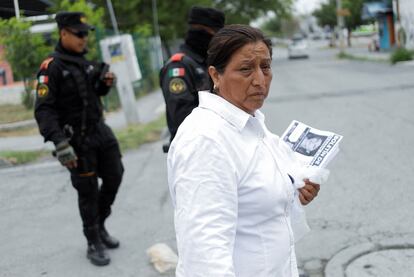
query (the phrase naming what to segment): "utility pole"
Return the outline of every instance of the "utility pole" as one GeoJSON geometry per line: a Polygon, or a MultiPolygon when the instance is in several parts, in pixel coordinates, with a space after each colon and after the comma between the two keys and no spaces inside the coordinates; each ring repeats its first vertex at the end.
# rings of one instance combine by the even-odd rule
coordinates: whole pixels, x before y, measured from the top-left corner
{"type": "Polygon", "coordinates": [[[18,0],[14,0],[15,15],[18,20],[20,19],[19,4],[18,0]]]}
{"type": "Polygon", "coordinates": [[[338,27],[339,40],[340,52],[343,52],[344,50],[345,45],[344,42],[344,35],[343,31],[344,25],[344,18],[342,6],[342,0],[336,0],[337,8],[337,29],[338,27]]]}
{"type": "Polygon", "coordinates": [[[155,41],[156,46],[156,50],[157,54],[156,53],[157,59],[157,69],[159,69],[161,68],[163,64],[162,45],[160,37],[159,24],[158,19],[157,0],[152,0],[153,23],[154,27],[154,34],[156,42],[155,41]]]}
{"type": "Polygon", "coordinates": [[[400,13],[400,9],[399,0],[393,0],[393,8],[394,14],[396,18],[394,28],[395,34],[396,32],[396,41],[397,47],[402,47],[405,42],[403,41],[404,39],[401,35],[401,28],[400,13]]]}
{"type": "Polygon", "coordinates": [[[396,0],[396,9],[397,17],[397,21],[400,22],[400,11],[399,0],[396,0]]]}
{"type": "Polygon", "coordinates": [[[119,35],[119,31],[117,22],[114,11],[111,0],[106,0],[111,20],[114,31],[117,36],[119,35]]]}
{"type": "Polygon", "coordinates": [[[152,0],[152,7],[153,17],[154,33],[155,36],[159,36],[159,30],[158,15],[157,6],[157,2],[156,0],[152,0]]]}

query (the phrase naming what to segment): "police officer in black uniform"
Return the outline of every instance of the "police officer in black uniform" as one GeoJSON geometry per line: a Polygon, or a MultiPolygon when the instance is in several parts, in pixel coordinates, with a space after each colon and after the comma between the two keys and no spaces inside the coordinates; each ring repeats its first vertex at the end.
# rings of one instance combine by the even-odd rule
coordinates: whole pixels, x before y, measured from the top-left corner
{"type": "MultiPolygon", "coordinates": [[[[216,9],[203,7],[193,6],[190,11],[188,17],[189,28],[186,34],[185,43],[180,46],[180,50],[169,59],[160,71],[160,84],[166,104],[167,115],[167,123],[171,136],[169,141],[172,141],[176,133],[179,126],[183,121],[199,103],[197,91],[210,89],[210,82],[206,62],[208,45],[214,34],[220,29],[224,27],[225,19],[224,13],[216,9]]],[[[168,144],[164,146],[164,152],[168,152],[168,144]]]]}
{"type": "Polygon", "coordinates": [[[56,147],[55,155],[62,164],[67,167],[70,172],[72,184],[78,193],[78,203],[83,226],[83,231],[88,243],[87,256],[94,265],[106,265],[111,261],[105,249],[118,247],[120,242],[108,234],[104,224],[105,220],[111,213],[111,207],[113,203],[122,179],[124,169],[121,160],[121,155],[118,143],[111,129],[104,123],[100,98],[108,93],[114,82],[115,77],[113,73],[109,72],[106,64],[87,61],[85,58],[88,32],[94,28],[87,24],[85,15],[80,12],[61,12],[56,15],[60,38],[54,53],[43,62],[38,73],[38,83],[36,96],[35,115],[40,132],[46,141],[52,141],[56,147]],[[98,177],[103,181],[98,184],[98,177]]]}

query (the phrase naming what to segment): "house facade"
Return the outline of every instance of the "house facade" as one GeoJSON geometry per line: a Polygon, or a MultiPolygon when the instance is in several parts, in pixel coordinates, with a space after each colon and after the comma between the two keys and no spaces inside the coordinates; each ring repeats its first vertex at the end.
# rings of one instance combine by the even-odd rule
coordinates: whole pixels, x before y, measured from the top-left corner
{"type": "Polygon", "coordinates": [[[414,0],[399,0],[399,10],[400,26],[400,30],[398,30],[400,41],[401,39],[401,45],[407,47],[405,48],[414,49],[414,0]]]}
{"type": "Polygon", "coordinates": [[[0,45],[0,87],[3,86],[4,86],[14,83],[12,70],[9,63],[5,60],[4,53],[4,47],[0,45]]]}

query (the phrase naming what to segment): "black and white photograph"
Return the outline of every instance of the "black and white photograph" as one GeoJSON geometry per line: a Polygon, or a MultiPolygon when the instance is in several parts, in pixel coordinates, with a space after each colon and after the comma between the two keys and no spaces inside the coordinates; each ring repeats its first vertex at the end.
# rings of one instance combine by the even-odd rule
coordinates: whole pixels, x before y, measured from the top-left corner
{"type": "Polygon", "coordinates": [[[327,138],[326,136],[322,136],[314,134],[315,133],[308,132],[298,145],[295,151],[306,156],[314,156],[319,149],[322,144],[324,143],[327,138]]]}

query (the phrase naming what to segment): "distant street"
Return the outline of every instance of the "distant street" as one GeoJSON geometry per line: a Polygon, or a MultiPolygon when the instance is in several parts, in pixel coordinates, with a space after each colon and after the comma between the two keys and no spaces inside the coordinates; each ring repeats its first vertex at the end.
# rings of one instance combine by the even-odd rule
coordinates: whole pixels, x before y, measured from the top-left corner
{"type": "MultiPolygon", "coordinates": [[[[414,204],[411,196],[414,192],[413,172],[414,158],[414,119],[412,114],[414,99],[414,90],[413,67],[394,66],[384,63],[361,62],[333,59],[335,51],[314,49],[309,60],[300,60],[289,61],[283,58],[284,50],[279,52],[273,66],[274,76],[271,94],[264,108],[269,128],[280,135],[293,118],[302,121],[316,128],[334,131],[344,136],[340,152],[330,167],[331,175],[327,183],[322,186],[318,199],[307,208],[307,214],[312,232],[297,245],[297,254],[302,263],[308,262],[315,264],[324,263],[343,248],[362,242],[379,241],[388,238],[414,238],[414,221],[412,215],[414,204]]],[[[404,276],[414,276],[414,271],[406,272],[404,276]]],[[[403,276],[396,273],[388,276],[403,276]]],[[[410,264],[414,264],[412,255],[410,264]]]]}
{"type": "MultiPolygon", "coordinates": [[[[327,183],[322,185],[318,198],[306,208],[308,220],[312,230],[297,246],[297,254],[301,268],[313,269],[311,277],[321,276],[324,265],[342,249],[364,242],[374,242],[389,238],[403,239],[413,237],[414,184],[413,180],[414,150],[414,118],[412,114],[414,99],[413,67],[394,66],[384,63],[360,62],[335,59],[336,51],[323,47],[326,43],[319,42],[312,47],[309,60],[287,60],[287,49],[277,48],[274,53],[273,71],[274,75],[270,94],[263,109],[268,126],[275,134],[281,134],[294,118],[319,129],[331,130],[344,136],[341,151],[329,167],[331,175],[327,183]]],[[[86,242],[82,235],[75,190],[71,186],[68,173],[56,163],[40,164],[31,166],[0,170],[0,277],[55,276],[63,277],[82,276],[152,277],[161,276],[154,270],[145,254],[145,250],[154,243],[165,242],[175,250],[175,239],[172,210],[167,183],[165,160],[166,156],[161,150],[161,142],[156,142],[124,154],[125,177],[108,224],[109,229],[121,239],[121,249],[110,251],[112,262],[110,266],[101,268],[93,267],[85,258],[86,242]]],[[[413,272],[408,275],[390,275],[395,276],[414,276],[413,272]]]]}

